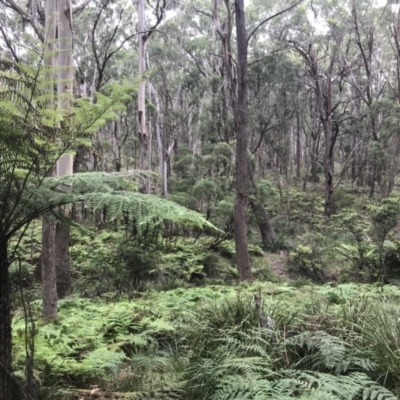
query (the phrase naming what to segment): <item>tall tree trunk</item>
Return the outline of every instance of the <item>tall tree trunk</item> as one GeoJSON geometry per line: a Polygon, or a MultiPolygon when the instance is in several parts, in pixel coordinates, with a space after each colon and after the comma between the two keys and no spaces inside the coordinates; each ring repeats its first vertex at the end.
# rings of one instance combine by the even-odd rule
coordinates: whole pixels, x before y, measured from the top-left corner
{"type": "Polygon", "coordinates": [[[8,400],[11,398],[12,384],[11,376],[12,368],[12,343],[11,330],[10,299],[9,276],[8,267],[9,269],[9,263],[7,253],[7,242],[0,242],[0,399],[8,400]]]}
{"type": "Polygon", "coordinates": [[[332,122],[329,118],[324,124],[325,142],[325,153],[324,164],[325,186],[325,204],[324,209],[325,215],[329,216],[333,215],[334,211],[334,201],[333,197],[334,191],[333,177],[334,169],[333,139],[332,128],[332,122]]]}
{"type": "Polygon", "coordinates": [[[296,128],[296,177],[299,181],[301,177],[301,132],[300,134],[301,127],[300,118],[300,114],[298,111],[296,118],[296,123],[297,121],[296,128]]]}
{"type": "MultiPolygon", "coordinates": [[[[73,92],[73,42],[72,19],[72,7],[71,0],[59,0],[58,25],[58,57],[57,62],[59,70],[57,88],[59,103],[59,107],[68,115],[71,109],[73,92]]],[[[71,277],[69,252],[70,230],[70,226],[66,224],[57,223],[55,238],[57,293],[59,298],[63,298],[67,296],[71,293],[71,277]]],[[[73,171],[73,156],[70,154],[65,154],[57,161],[57,176],[72,175],[73,171]]],[[[64,210],[67,215],[71,215],[71,209],[68,205],[64,210]]]]}
{"type": "Polygon", "coordinates": [[[144,74],[146,66],[146,45],[147,37],[145,15],[145,0],[138,0],[138,28],[139,32],[138,37],[139,74],[138,79],[139,79],[138,98],[138,107],[139,151],[139,169],[146,170],[146,166],[148,143],[148,136],[146,121],[146,111],[145,98],[146,84],[144,78],[144,74]]]}
{"type": "Polygon", "coordinates": [[[267,213],[262,203],[252,196],[250,196],[249,199],[250,206],[256,216],[257,220],[257,224],[259,228],[260,233],[263,244],[266,245],[274,241],[276,237],[274,230],[270,223],[267,213]]]}
{"type": "Polygon", "coordinates": [[[247,151],[248,144],[247,129],[247,108],[248,64],[247,55],[248,47],[245,21],[244,4],[244,0],[235,0],[235,10],[237,41],[237,48],[238,60],[237,64],[238,72],[238,84],[237,99],[235,94],[232,95],[234,107],[236,132],[237,136],[236,157],[236,180],[235,184],[236,188],[235,214],[234,223],[234,234],[237,264],[240,280],[251,280],[253,277],[251,268],[248,248],[247,229],[247,211],[249,196],[249,188],[250,166],[247,151]]]}
{"type": "MultiPolygon", "coordinates": [[[[253,171],[250,171],[250,182],[251,184],[249,190],[250,194],[249,199],[249,203],[252,210],[255,215],[257,220],[257,224],[261,235],[262,242],[265,246],[272,242],[276,239],[276,235],[263,204],[258,200],[257,195],[257,189],[253,174],[253,171]]],[[[278,181],[279,183],[279,176],[278,181]]]]}
{"type": "Polygon", "coordinates": [[[164,116],[161,109],[160,104],[160,99],[157,91],[154,86],[150,84],[151,89],[154,96],[155,105],[156,109],[156,121],[155,126],[156,134],[157,148],[159,163],[159,172],[162,180],[162,184],[161,191],[162,196],[167,197],[168,195],[167,169],[166,159],[168,151],[165,149],[164,130],[164,116]]]}
{"type": "MultiPolygon", "coordinates": [[[[43,318],[54,317],[57,315],[57,302],[56,283],[55,260],[55,248],[56,224],[49,215],[43,215],[42,236],[41,266],[42,278],[42,290],[43,308],[42,312],[43,318]]],[[[52,0],[46,0],[45,9],[46,20],[45,33],[45,65],[47,69],[49,85],[47,89],[49,98],[48,105],[50,108],[54,103],[53,97],[54,93],[54,79],[56,26],[57,24],[57,2],[52,0]]],[[[47,175],[52,176],[57,175],[55,166],[47,175]]]]}
{"type": "MultiPolygon", "coordinates": [[[[324,210],[325,214],[329,217],[334,214],[334,201],[333,196],[334,188],[333,184],[334,162],[334,155],[333,151],[334,147],[334,139],[332,129],[333,129],[330,114],[325,117],[326,118],[323,124],[325,136],[325,153],[324,164],[325,186],[325,205],[324,210]]],[[[331,108],[330,82],[328,83],[329,90],[327,95],[328,101],[327,111],[332,109],[331,108]]]]}
{"type": "Polygon", "coordinates": [[[56,222],[52,220],[50,216],[46,216],[43,222],[42,231],[42,245],[41,262],[42,284],[42,297],[43,301],[42,318],[53,318],[57,316],[57,300],[56,277],[55,263],[56,257],[55,250],[56,222]]]}
{"type": "Polygon", "coordinates": [[[70,225],[57,222],[56,227],[56,240],[55,238],[57,244],[56,249],[56,278],[57,296],[61,299],[66,297],[71,294],[71,283],[70,258],[69,253],[70,231],[70,225]]]}

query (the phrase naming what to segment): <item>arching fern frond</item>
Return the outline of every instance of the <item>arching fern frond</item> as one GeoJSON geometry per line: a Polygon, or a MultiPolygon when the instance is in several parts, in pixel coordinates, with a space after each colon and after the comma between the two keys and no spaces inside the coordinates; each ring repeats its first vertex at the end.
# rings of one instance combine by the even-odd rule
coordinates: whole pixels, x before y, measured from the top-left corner
{"type": "Polygon", "coordinates": [[[156,224],[166,220],[175,223],[203,229],[207,228],[214,231],[219,231],[199,213],[188,209],[164,198],[148,194],[144,194],[131,190],[125,190],[135,188],[135,182],[128,178],[137,178],[146,173],[140,171],[134,172],[120,174],[94,173],[84,173],[58,178],[46,178],[40,186],[29,186],[24,197],[21,201],[30,214],[42,215],[45,210],[52,210],[57,213],[57,206],[79,202],[83,202],[86,209],[91,211],[100,210],[106,210],[109,220],[113,220],[121,217],[131,216],[138,226],[150,223],[156,224]]]}
{"type": "Polygon", "coordinates": [[[356,400],[360,399],[367,400],[394,400],[397,398],[388,390],[374,382],[366,374],[355,373],[345,376],[336,377],[330,374],[301,371],[290,370],[281,372],[279,377],[267,377],[259,375],[248,376],[238,375],[227,375],[220,382],[221,386],[211,398],[214,400],[239,400],[243,399],[260,400],[289,400],[293,399],[314,400],[356,400]]]}
{"type": "Polygon", "coordinates": [[[311,332],[304,332],[285,341],[285,346],[290,348],[290,346],[303,348],[307,350],[307,354],[300,359],[293,367],[311,366],[312,369],[318,371],[328,371],[338,375],[344,374],[349,371],[371,371],[375,369],[375,364],[371,361],[365,358],[357,356],[356,351],[352,346],[339,337],[330,335],[326,332],[322,331],[315,331],[311,332]]]}

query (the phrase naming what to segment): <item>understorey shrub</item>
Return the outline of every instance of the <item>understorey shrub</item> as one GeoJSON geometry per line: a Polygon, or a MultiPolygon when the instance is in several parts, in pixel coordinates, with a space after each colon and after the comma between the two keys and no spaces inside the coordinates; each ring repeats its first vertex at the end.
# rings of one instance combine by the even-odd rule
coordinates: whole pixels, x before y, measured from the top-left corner
{"type": "Polygon", "coordinates": [[[162,242],[160,238],[161,230],[161,226],[149,224],[139,231],[134,225],[123,240],[119,244],[115,254],[114,262],[116,274],[114,283],[117,289],[122,292],[140,291],[144,291],[149,282],[156,279],[159,272],[159,266],[162,246],[162,242]]]}
{"type": "Polygon", "coordinates": [[[298,245],[295,250],[289,253],[289,271],[297,277],[307,278],[311,279],[316,282],[324,282],[324,275],[321,266],[320,261],[318,257],[313,250],[313,249],[308,246],[298,245]]]}

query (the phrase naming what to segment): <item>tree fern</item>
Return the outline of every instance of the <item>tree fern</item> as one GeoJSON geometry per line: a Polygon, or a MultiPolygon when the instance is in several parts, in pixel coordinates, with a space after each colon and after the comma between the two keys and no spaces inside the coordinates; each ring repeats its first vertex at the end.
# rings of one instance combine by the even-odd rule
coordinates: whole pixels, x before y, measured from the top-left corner
{"type": "Polygon", "coordinates": [[[76,202],[83,202],[88,210],[106,209],[109,220],[129,215],[140,225],[150,223],[158,223],[164,220],[168,220],[180,224],[215,230],[218,230],[200,214],[160,197],[153,195],[144,194],[131,190],[123,190],[129,186],[133,189],[137,186],[129,179],[144,175],[144,172],[134,172],[120,174],[92,173],[84,173],[58,178],[46,178],[40,186],[30,186],[23,201],[25,207],[38,215],[42,214],[44,210],[51,209],[57,214],[56,206],[76,202]]]}
{"type": "Polygon", "coordinates": [[[111,219],[118,218],[123,213],[134,214],[139,223],[149,223],[152,219],[167,220],[199,227],[212,227],[209,223],[199,215],[155,196],[147,196],[131,191],[137,188],[131,177],[143,176],[143,173],[130,173],[130,180],[105,174],[78,174],[57,181],[43,178],[62,154],[78,145],[80,139],[92,134],[107,121],[115,117],[115,112],[124,108],[124,104],[130,97],[131,87],[114,85],[109,89],[109,97],[98,93],[95,105],[82,99],[78,100],[71,114],[65,115],[59,109],[47,109],[41,86],[46,85],[46,73],[30,66],[10,64],[8,70],[0,71],[0,204],[4,205],[0,214],[0,220],[8,238],[34,218],[57,206],[78,201],[84,201],[89,210],[94,210],[105,207],[111,219]],[[73,184],[72,190],[67,188],[66,184],[73,184]]]}

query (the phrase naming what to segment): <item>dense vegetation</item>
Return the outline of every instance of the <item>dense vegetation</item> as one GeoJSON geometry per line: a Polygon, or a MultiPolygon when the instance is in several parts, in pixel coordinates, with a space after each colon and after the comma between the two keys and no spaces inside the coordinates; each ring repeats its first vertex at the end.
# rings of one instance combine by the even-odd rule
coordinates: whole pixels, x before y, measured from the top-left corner
{"type": "Polygon", "coordinates": [[[400,397],[400,188],[399,184],[400,128],[400,8],[396,1],[350,0],[276,1],[262,0],[176,0],[112,0],[0,0],[0,400],[89,399],[93,398],[217,400],[230,399],[392,400],[400,397]]]}
{"type": "MultiPolygon", "coordinates": [[[[126,393],[123,398],[150,398],[153,391],[161,398],[216,399],[272,398],[277,399],[351,399],[366,398],[397,399],[383,385],[397,393],[399,366],[397,353],[399,336],[399,311],[397,305],[400,294],[398,288],[347,284],[317,287],[307,286],[296,289],[285,284],[257,283],[232,287],[213,285],[202,288],[180,288],[161,293],[152,291],[134,301],[110,299],[94,300],[74,298],[61,301],[59,319],[51,324],[38,323],[36,338],[35,374],[43,386],[41,398],[58,398],[69,386],[87,387],[93,383],[102,388],[103,396],[109,391],[126,393]],[[262,313],[256,311],[253,295],[262,296],[262,313]],[[274,323],[267,327],[263,326],[262,318],[273,318],[274,323]]],[[[18,314],[14,318],[14,339],[17,355],[15,362],[17,371],[24,368],[24,318],[18,314]]],[[[32,303],[32,313],[40,317],[40,304],[32,303]]]]}

